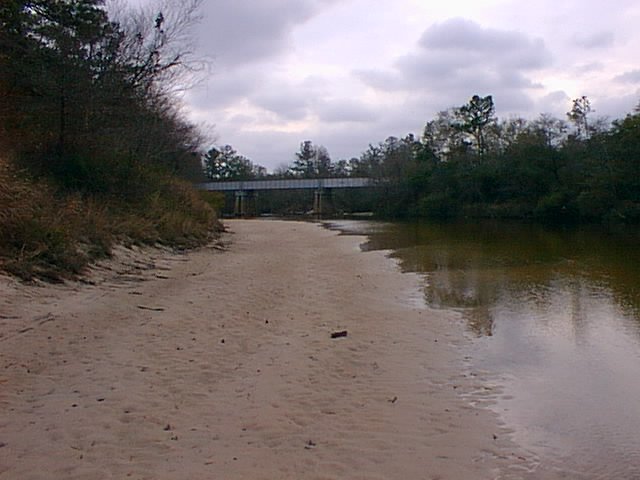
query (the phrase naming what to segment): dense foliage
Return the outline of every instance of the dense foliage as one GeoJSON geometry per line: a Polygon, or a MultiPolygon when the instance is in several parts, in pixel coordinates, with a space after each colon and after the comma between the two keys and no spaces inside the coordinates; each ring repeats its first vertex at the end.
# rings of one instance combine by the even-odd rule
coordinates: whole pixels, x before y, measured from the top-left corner
{"type": "MultiPolygon", "coordinates": [[[[377,178],[379,186],[375,195],[366,192],[370,207],[382,216],[440,218],[471,217],[512,218],[559,222],[640,223],[640,108],[625,118],[608,123],[601,119],[591,120],[592,108],[586,96],[574,100],[566,121],[544,114],[531,121],[522,118],[496,119],[493,98],[474,95],[467,104],[437,113],[436,118],[426,123],[420,139],[411,134],[403,138],[390,137],[376,145],[371,145],[359,158],[333,163],[329,160],[322,161],[324,176],[363,176],[377,178]]],[[[305,153],[313,150],[311,142],[304,142],[289,172],[301,170],[299,164],[305,153]]],[[[306,177],[320,176],[317,168],[303,170],[306,177]]],[[[311,155],[307,165],[317,165],[318,154],[311,155]]]]}
{"type": "Polygon", "coordinates": [[[0,7],[0,135],[0,267],[28,278],[34,275],[57,277],[80,271],[89,259],[108,253],[113,240],[189,245],[206,240],[214,224],[215,213],[181,178],[195,178],[202,175],[198,151],[201,141],[199,132],[180,115],[175,96],[176,90],[184,87],[197,64],[193,62],[184,32],[195,19],[199,0],[164,5],[170,10],[130,12],[118,22],[112,20],[100,0],[4,0],[0,7]]]}
{"type": "Polygon", "coordinates": [[[230,145],[225,145],[221,147],[212,147],[203,157],[203,164],[204,172],[207,178],[214,181],[235,180],[248,180],[260,178],[266,176],[266,168],[258,165],[254,165],[252,161],[246,157],[240,154],[230,145]]]}
{"type": "Polygon", "coordinates": [[[501,121],[493,116],[492,98],[474,96],[467,105],[438,114],[437,118],[427,123],[420,141],[410,135],[402,139],[391,138],[362,155],[360,162],[368,166],[375,157],[373,169],[383,178],[384,201],[379,203],[379,213],[392,216],[529,218],[558,222],[593,221],[636,223],[640,220],[640,117],[638,111],[608,125],[601,121],[590,122],[591,107],[586,96],[574,101],[572,110],[567,114],[570,123],[544,114],[534,121],[517,118],[501,121]]]}
{"type": "MultiPolygon", "coordinates": [[[[574,99],[566,121],[544,114],[533,120],[514,118],[503,120],[496,118],[493,97],[473,95],[467,104],[439,112],[433,120],[427,122],[420,138],[410,134],[403,138],[389,137],[383,142],[371,146],[357,158],[333,162],[326,149],[307,140],[301,143],[290,165],[279,168],[268,177],[274,178],[293,177],[304,178],[362,176],[377,179],[377,191],[334,192],[335,199],[346,208],[369,209],[388,217],[459,218],[512,218],[559,222],[640,223],[640,107],[623,119],[608,122],[600,118],[592,119],[593,110],[588,97],[574,99]]],[[[268,193],[264,192],[259,203],[265,212],[278,213],[303,212],[311,208],[311,196],[304,192],[268,193]]],[[[264,170],[242,156],[235,167],[245,165],[238,175],[232,174],[224,178],[247,179],[265,177],[264,170]]]]}

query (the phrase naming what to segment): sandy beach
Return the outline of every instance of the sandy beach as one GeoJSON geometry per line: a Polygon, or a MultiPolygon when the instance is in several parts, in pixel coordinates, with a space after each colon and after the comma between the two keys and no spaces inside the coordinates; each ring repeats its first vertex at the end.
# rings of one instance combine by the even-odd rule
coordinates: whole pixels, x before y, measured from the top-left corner
{"type": "Polygon", "coordinates": [[[502,479],[535,478],[536,459],[511,442],[509,433],[487,406],[499,392],[480,372],[473,372],[464,358],[465,338],[460,320],[451,314],[430,310],[416,301],[419,286],[416,276],[403,274],[383,252],[360,252],[361,237],[340,236],[316,224],[267,220],[229,220],[223,243],[184,254],[160,250],[118,249],[116,259],[97,266],[83,283],[26,286],[0,276],[0,479],[275,479],[502,479]],[[347,331],[345,336],[332,339],[332,333],[347,331]]]}

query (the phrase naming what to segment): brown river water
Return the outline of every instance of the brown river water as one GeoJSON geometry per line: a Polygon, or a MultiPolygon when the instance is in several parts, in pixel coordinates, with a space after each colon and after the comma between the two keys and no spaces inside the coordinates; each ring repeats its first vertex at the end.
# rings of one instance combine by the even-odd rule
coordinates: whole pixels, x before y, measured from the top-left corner
{"type": "Polygon", "coordinates": [[[513,431],[514,440],[537,456],[547,471],[552,469],[560,478],[581,479],[640,479],[640,232],[610,233],[594,228],[553,229],[529,225],[504,223],[446,224],[389,223],[364,221],[335,221],[329,226],[347,234],[368,235],[362,250],[389,250],[404,271],[420,273],[422,300],[427,307],[458,312],[471,339],[468,356],[472,368],[485,372],[500,388],[492,407],[513,431]]]}

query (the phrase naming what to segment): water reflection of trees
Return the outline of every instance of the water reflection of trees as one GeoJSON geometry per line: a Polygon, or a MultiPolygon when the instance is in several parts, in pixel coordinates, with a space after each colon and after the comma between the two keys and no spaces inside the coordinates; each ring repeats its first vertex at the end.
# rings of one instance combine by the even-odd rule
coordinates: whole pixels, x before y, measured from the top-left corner
{"type": "Polygon", "coordinates": [[[510,302],[515,309],[524,304],[540,317],[540,322],[549,321],[549,308],[564,308],[563,319],[569,323],[577,341],[586,328],[583,299],[595,294],[607,296],[626,315],[634,318],[640,328],[640,254],[635,246],[637,239],[630,235],[613,235],[587,230],[546,230],[538,226],[497,224],[477,225],[430,225],[406,224],[389,226],[373,235],[368,242],[368,249],[393,249],[403,270],[425,273],[424,295],[428,304],[436,308],[456,309],[462,313],[472,331],[478,335],[491,335],[495,326],[495,308],[509,309],[510,302]]]}

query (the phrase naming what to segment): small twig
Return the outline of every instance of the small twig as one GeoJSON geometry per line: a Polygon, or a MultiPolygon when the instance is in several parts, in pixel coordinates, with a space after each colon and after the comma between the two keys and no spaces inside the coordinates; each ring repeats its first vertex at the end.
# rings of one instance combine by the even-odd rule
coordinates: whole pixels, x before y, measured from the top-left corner
{"type": "Polygon", "coordinates": [[[137,308],[145,310],[158,311],[163,311],[166,309],[163,307],[153,307],[142,305],[138,305],[137,308]]]}

